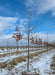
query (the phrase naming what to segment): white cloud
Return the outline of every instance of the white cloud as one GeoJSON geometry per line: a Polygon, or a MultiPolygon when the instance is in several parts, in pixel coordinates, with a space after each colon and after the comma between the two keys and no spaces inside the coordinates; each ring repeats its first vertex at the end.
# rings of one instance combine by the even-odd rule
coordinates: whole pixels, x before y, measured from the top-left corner
{"type": "MultiPolygon", "coordinates": [[[[13,26],[14,26],[14,25],[18,19],[19,18],[11,17],[1,17],[0,15],[0,33],[2,33],[3,33],[5,29],[10,28],[13,26]]],[[[2,34],[0,34],[0,35],[1,35],[2,34]]]]}
{"type": "MultiPolygon", "coordinates": [[[[12,34],[10,35],[4,35],[0,37],[0,46],[7,46],[7,42],[9,46],[16,46],[16,41],[13,37],[12,39],[12,34]]],[[[33,39],[37,38],[35,37],[40,38],[44,41],[44,40],[47,41],[47,34],[46,34],[42,32],[38,33],[32,33],[32,36],[35,38],[33,39]]],[[[22,39],[18,42],[19,44],[17,45],[22,46],[26,46],[28,41],[26,40],[27,39],[27,35],[24,35],[23,38],[23,39],[22,39]],[[25,39],[24,39],[24,38],[25,38],[25,39]]],[[[48,42],[52,42],[50,43],[55,42],[55,33],[51,34],[48,34],[48,42]]],[[[31,40],[30,41],[30,45],[32,45],[31,42],[31,40]]],[[[29,37],[31,38],[31,36],[29,37]]]]}
{"type": "Polygon", "coordinates": [[[55,16],[55,0],[27,0],[26,3],[27,8],[28,7],[32,7],[32,9],[36,10],[37,14],[41,14],[46,13],[46,12],[51,11],[53,16],[55,16]]]}

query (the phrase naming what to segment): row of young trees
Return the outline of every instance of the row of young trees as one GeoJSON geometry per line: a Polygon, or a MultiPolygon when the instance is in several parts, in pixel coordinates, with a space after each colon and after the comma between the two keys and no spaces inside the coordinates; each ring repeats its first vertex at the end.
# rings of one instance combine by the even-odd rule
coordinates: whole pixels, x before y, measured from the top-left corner
{"type": "Polygon", "coordinates": [[[45,47],[46,46],[50,46],[53,47],[54,45],[45,41],[44,42],[45,47]]]}
{"type": "MultiPolygon", "coordinates": [[[[28,21],[27,26],[25,25],[23,25],[25,29],[25,33],[27,33],[28,39],[27,37],[28,45],[28,57],[27,68],[27,72],[29,72],[29,42],[30,38],[29,40],[30,36],[30,32],[34,30],[36,27],[36,26],[32,28],[31,22],[32,16],[33,18],[32,14],[28,8],[27,14],[26,12],[26,17],[25,17],[28,21]]],[[[17,50],[18,48],[18,41],[22,39],[21,33],[19,31],[17,26],[15,29],[16,33],[13,34],[13,39],[14,37],[17,43],[17,50]]]]}
{"type": "Polygon", "coordinates": [[[42,45],[42,39],[40,38],[37,39],[36,37],[35,42],[33,37],[32,36],[31,41],[32,44],[42,45]]]}
{"type": "Polygon", "coordinates": [[[48,42],[49,41],[44,41],[40,38],[36,38],[35,41],[33,36],[31,39],[31,43],[33,44],[46,46],[53,46],[55,45],[48,42]]]}
{"type": "MultiPolygon", "coordinates": [[[[23,25],[25,29],[26,34],[27,32],[28,39],[27,37],[28,45],[28,57],[27,68],[27,72],[29,72],[29,46],[30,36],[30,32],[34,30],[36,27],[36,26],[32,28],[31,21],[32,23],[31,18],[32,20],[32,15],[29,10],[28,10],[26,18],[27,18],[28,22],[27,26],[28,24],[27,28],[26,25],[23,25]]],[[[34,42],[34,38],[32,36],[31,41],[31,43],[34,44],[38,45],[36,44],[40,45],[45,44],[43,45],[50,46],[51,45],[52,47],[52,45],[45,41],[44,40],[44,44],[41,38],[36,39],[38,38],[36,38],[34,42]]],[[[22,36],[18,28],[17,26],[15,29],[16,33],[13,33],[13,39],[14,37],[17,43],[17,50],[18,48],[18,41],[22,39],[22,36]]]]}

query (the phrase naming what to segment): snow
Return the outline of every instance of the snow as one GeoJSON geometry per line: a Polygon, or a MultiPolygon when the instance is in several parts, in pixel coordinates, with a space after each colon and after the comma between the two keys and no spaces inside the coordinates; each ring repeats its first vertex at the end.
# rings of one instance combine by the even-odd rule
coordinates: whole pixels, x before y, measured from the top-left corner
{"type": "MultiPolygon", "coordinates": [[[[0,63],[10,60],[12,60],[14,58],[19,57],[24,55],[25,57],[27,54],[27,52],[22,53],[20,54],[21,53],[17,54],[7,55],[4,57],[0,57],[0,63]]],[[[47,49],[42,49],[42,50],[30,51],[30,53],[40,52],[45,50],[47,49]]]]}
{"type": "Polygon", "coordinates": [[[55,53],[54,54],[54,50],[52,50],[52,53],[50,50],[47,54],[45,53],[39,58],[38,59],[38,60],[33,62],[32,65],[33,66],[35,67],[33,68],[38,68],[40,72],[41,75],[49,75],[48,72],[50,70],[50,65],[52,60],[51,59],[55,53]],[[47,72],[45,72],[46,70],[47,72]]]}
{"type": "MultiPolygon", "coordinates": [[[[47,52],[46,53],[41,54],[41,57],[40,58],[38,58],[40,55],[38,57],[36,57],[33,59],[38,58],[36,61],[34,61],[31,64],[33,67],[34,70],[36,68],[37,70],[39,70],[40,73],[40,75],[49,75],[48,72],[50,71],[50,65],[52,60],[51,59],[55,53],[54,53],[55,52],[54,50],[50,51],[48,53],[47,52]]],[[[24,68],[25,66],[22,67],[24,71],[26,70],[24,68]]],[[[31,70],[32,68],[30,67],[30,71],[33,72],[33,70],[31,70]]],[[[18,65],[17,66],[20,70],[21,66],[18,67],[18,65]],[[20,68],[19,68],[20,67],[20,68]]],[[[22,65],[23,65],[23,64],[22,65]]],[[[27,65],[26,66],[27,66],[27,65]]],[[[22,70],[22,69],[21,70],[22,70]]],[[[19,75],[19,74],[18,75],[19,75]]]]}
{"type": "MultiPolygon", "coordinates": [[[[34,69],[40,70],[39,71],[40,75],[49,75],[50,70],[50,66],[52,59],[52,58],[55,54],[55,50],[53,48],[52,50],[41,54],[41,55],[36,56],[32,59],[30,59],[30,65],[31,63],[30,68],[30,72],[34,72],[33,68],[34,69]]],[[[12,73],[13,71],[14,75],[21,75],[22,71],[27,71],[27,62],[28,61],[19,63],[16,65],[15,66],[10,72],[6,69],[2,69],[2,71],[0,71],[0,75],[5,75],[6,74],[11,75],[11,71],[12,73]],[[19,73],[16,73],[17,72],[19,73]]],[[[25,52],[24,55],[26,54],[25,52]]],[[[35,52],[34,50],[33,52],[35,52]]],[[[22,54],[21,53],[21,55],[22,55],[22,54]]],[[[13,55],[13,57],[14,57],[14,56],[13,55]]]]}
{"type": "MultiPolygon", "coordinates": [[[[14,49],[8,49],[4,48],[4,50],[1,50],[0,48],[0,54],[9,53],[16,52],[17,51],[17,47],[16,49],[12,48],[14,49]]],[[[29,49],[27,48],[19,48],[18,51],[27,51],[29,49]]],[[[28,48],[31,50],[37,50],[42,48],[28,48]]]]}

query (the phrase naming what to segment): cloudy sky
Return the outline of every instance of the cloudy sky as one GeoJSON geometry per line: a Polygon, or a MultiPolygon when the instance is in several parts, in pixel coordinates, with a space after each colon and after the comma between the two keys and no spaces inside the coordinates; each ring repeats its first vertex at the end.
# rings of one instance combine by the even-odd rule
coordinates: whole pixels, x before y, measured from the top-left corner
{"type": "MultiPolygon", "coordinates": [[[[35,25],[37,25],[36,29],[33,31],[32,32],[32,33],[36,33],[35,36],[38,32],[38,37],[42,37],[41,38],[46,40],[46,35],[48,32],[49,36],[48,36],[50,41],[55,41],[55,0],[0,0],[0,47],[2,45],[6,45],[7,44],[7,39],[10,39],[11,40],[10,44],[12,44],[11,41],[12,43],[14,39],[12,38],[12,34],[14,31],[15,26],[17,26],[21,27],[22,25],[22,23],[24,23],[27,29],[28,22],[26,18],[25,19],[27,12],[28,7],[31,11],[34,17],[32,21],[31,22],[31,28],[35,27],[35,25]],[[4,40],[5,38],[6,40],[4,40]]],[[[25,37],[26,35],[22,30],[22,35],[24,33],[25,37]]]]}

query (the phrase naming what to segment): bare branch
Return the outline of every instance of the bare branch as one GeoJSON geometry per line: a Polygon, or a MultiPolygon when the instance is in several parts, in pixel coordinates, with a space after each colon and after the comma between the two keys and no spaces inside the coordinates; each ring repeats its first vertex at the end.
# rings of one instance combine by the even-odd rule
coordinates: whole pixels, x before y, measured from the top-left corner
{"type": "Polygon", "coordinates": [[[24,29],[23,30],[27,32],[27,29],[25,25],[23,23],[24,29]]]}
{"type": "Polygon", "coordinates": [[[35,29],[36,29],[37,25],[35,25],[35,27],[29,30],[32,31],[35,29]]]}

